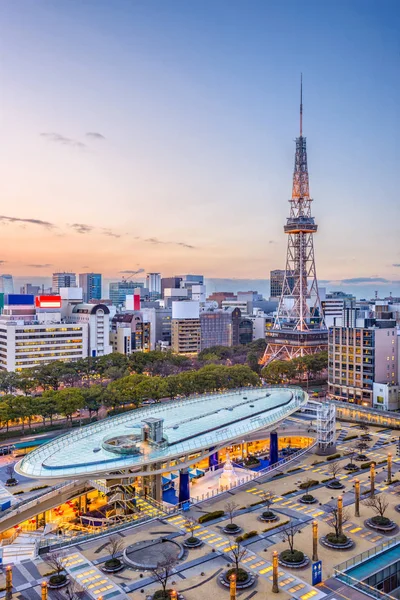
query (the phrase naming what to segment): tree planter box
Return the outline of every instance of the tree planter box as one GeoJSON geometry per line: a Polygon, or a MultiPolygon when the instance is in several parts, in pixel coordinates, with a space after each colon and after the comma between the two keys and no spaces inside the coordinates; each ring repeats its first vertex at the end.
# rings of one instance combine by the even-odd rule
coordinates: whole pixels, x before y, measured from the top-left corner
{"type": "Polygon", "coordinates": [[[50,581],[51,577],[49,579],[48,584],[48,588],[53,589],[59,589],[65,587],[69,582],[67,576],[63,576],[66,577],[61,581],[57,583],[53,583],[50,581]]]}
{"type": "Polygon", "coordinates": [[[9,479],[5,482],[5,486],[10,487],[18,485],[18,481],[15,479],[9,479]]]}
{"type": "Polygon", "coordinates": [[[182,543],[185,548],[190,549],[194,548],[198,548],[202,546],[204,542],[200,539],[198,538],[194,538],[192,539],[196,541],[191,541],[190,542],[191,538],[188,538],[182,543]]]}
{"type": "Polygon", "coordinates": [[[353,463],[350,463],[344,466],[344,468],[345,470],[350,471],[355,471],[359,470],[359,467],[353,463]]]}
{"type": "Polygon", "coordinates": [[[278,561],[280,565],[286,568],[296,569],[300,569],[305,567],[309,565],[310,560],[306,555],[302,553],[303,555],[303,559],[296,562],[293,562],[285,559],[282,555],[288,551],[282,551],[279,556],[278,561]]]}
{"type": "Polygon", "coordinates": [[[337,480],[333,480],[327,484],[326,487],[329,489],[335,490],[339,490],[344,489],[345,486],[339,481],[337,480]]]}
{"type": "Polygon", "coordinates": [[[305,504],[313,504],[317,502],[318,501],[315,497],[310,495],[311,497],[312,498],[305,497],[307,496],[302,496],[299,500],[300,503],[305,504]]]}
{"type": "Polygon", "coordinates": [[[101,570],[104,572],[108,573],[112,573],[120,571],[124,568],[125,565],[119,560],[116,560],[115,563],[116,564],[108,565],[107,564],[108,561],[102,565],[101,570]]]}
{"type": "Polygon", "coordinates": [[[236,525],[235,528],[226,526],[227,527],[223,527],[222,530],[225,534],[230,535],[235,535],[239,534],[242,530],[242,528],[236,525]]]}
{"type": "MultiPolygon", "coordinates": [[[[246,571],[248,577],[246,581],[236,581],[236,588],[240,590],[249,588],[249,587],[253,586],[256,580],[255,576],[253,574],[246,571]]],[[[225,571],[227,572],[221,574],[218,579],[220,584],[222,584],[224,587],[229,588],[230,586],[230,582],[228,578],[228,575],[229,571],[225,571]]]]}
{"type": "Polygon", "coordinates": [[[346,542],[340,543],[333,543],[326,538],[326,536],[320,538],[320,543],[325,547],[330,549],[342,551],[344,550],[348,550],[354,547],[355,544],[353,540],[349,538],[347,538],[346,542]]]}
{"type": "Polygon", "coordinates": [[[263,522],[273,522],[279,520],[279,518],[276,514],[271,511],[271,515],[269,516],[265,516],[265,513],[262,513],[257,519],[263,522]]]}
{"type": "Polygon", "coordinates": [[[364,523],[368,528],[371,528],[382,533],[390,533],[394,531],[397,527],[396,523],[388,519],[389,522],[383,524],[375,523],[372,517],[371,519],[367,519],[364,523]]]}

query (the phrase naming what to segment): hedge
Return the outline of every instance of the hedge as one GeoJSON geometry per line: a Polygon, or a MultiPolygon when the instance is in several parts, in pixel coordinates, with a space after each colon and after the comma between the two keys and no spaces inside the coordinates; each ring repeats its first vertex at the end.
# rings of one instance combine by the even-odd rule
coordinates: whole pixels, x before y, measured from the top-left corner
{"type": "Polygon", "coordinates": [[[281,494],[282,496],[286,496],[290,494],[295,493],[299,490],[295,489],[291,489],[293,490],[290,490],[281,494]]]}
{"type": "Polygon", "coordinates": [[[258,535],[258,532],[254,530],[253,530],[239,536],[235,538],[236,543],[239,543],[247,539],[254,537],[258,535]]]}
{"type": "Polygon", "coordinates": [[[198,520],[199,523],[203,523],[206,522],[219,518],[225,515],[225,512],[222,510],[217,510],[219,511],[214,511],[200,516],[198,520]]]}
{"type": "Polygon", "coordinates": [[[328,456],[326,460],[329,461],[333,460],[337,458],[340,458],[341,456],[341,454],[339,453],[338,453],[328,456]]]}
{"type": "Polygon", "coordinates": [[[292,473],[297,471],[301,469],[301,467],[297,467],[290,469],[286,472],[288,473],[292,473]]]}
{"type": "Polygon", "coordinates": [[[264,533],[277,528],[280,527],[287,525],[290,521],[288,520],[286,521],[280,522],[275,524],[268,528],[264,529],[263,530],[264,533]]]}
{"type": "Polygon", "coordinates": [[[343,441],[348,441],[353,439],[358,438],[358,435],[350,435],[345,437],[344,436],[343,441]]]}
{"type": "Polygon", "coordinates": [[[319,481],[317,480],[309,480],[311,481],[301,483],[299,486],[299,489],[304,490],[315,486],[319,484],[319,481]]]}
{"type": "Polygon", "coordinates": [[[371,465],[374,464],[374,461],[368,461],[370,462],[361,463],[360,468],[361,469],[365,469],[370,468],[371,465]]]}

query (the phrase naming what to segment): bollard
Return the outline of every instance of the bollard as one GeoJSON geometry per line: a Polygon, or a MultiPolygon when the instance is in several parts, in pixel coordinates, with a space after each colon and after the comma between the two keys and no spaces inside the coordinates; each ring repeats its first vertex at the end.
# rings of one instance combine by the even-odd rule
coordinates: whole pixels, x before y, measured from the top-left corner
{"type": "Polygon", "coordinates": [[[360,516],[360,481],[357,479],[355,479],[355,516],[358,517],[360,516]]]}
{"type": "Polygon", "coordinates": [[[313,547],[313,552],[312,559],[314,562],[319,560],[318,557],[318,523],[315,519],[312,524],[313,547]]]}
{"type": "Polygon", "coordinates": [[[230,600],[236,600],[236,574],[234,573],[232,573],[230,577],[230,600]]]}
{"type": "Polygon", "coordinates": [[[343,531],[342,526],[343,528],[343,500],[342,496],[338,496],[337,502],[338,518],[338,527],[339,535],[342,535],[343,531]]]}
{"type": "Polygon", "coordinates": [[[273,574],[272,572],[273,577],[273,581],[272,590],[273,593],[277,593],[279,592],[278,581],[278,552],[274,550],[273,555],[273,560],[272,564],[273,568],[273,574]]]}

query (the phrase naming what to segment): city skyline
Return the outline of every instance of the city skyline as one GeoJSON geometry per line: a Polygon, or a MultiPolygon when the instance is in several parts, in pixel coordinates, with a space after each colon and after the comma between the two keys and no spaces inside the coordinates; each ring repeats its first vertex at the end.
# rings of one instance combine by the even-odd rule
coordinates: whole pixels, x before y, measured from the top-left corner
{"type": "Polygon", "coordinates": [[[400,253],[397,234],[399,213],[396,179],[399,81],[396,76],[396,34],[400,13],[395,1],[378,7],[374,2],[338,3],[332,8],[308,0],[299,14],[293,1],[281,7],[254,1],[250,8],[239,3],[190,5],[115,1],[112,6],[105,2],[57,5],[40,2],[33,7],[26,2],[0,7],[6,58],[3,77],[2,209],[0,219],[3,246],[0,258],[2,271],[27,280],[47,277],[52,271],[101,272],[106,279],[121,277],[123,271],[144,269],[170,275],[181,272],[200,272],[211,278],[266,280],[271,269],[284,267],[286,238],[281,230],[286,218],[293,163],[294,138],[298,132],[298,85],[301,70],[304,74],[304,134],[309,138],[308,151],[316,218],[321,228],[316,238],[318,276],[321,281],[400,293],[400,253]],[[294,35],[298,26],[305,33],[300,46],[294,35]]]}

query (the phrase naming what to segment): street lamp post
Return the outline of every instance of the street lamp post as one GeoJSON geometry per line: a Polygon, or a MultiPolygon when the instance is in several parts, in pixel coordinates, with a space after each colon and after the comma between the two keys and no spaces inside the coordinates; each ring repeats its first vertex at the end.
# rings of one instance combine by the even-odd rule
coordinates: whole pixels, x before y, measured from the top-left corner
{"type": "Polygon", "coordinates": [[[355,479],[355,516],[358,517],[360,516],[360,481],[357,479],[355,479]]]}
{"type": "Polygon", "coordinates": [[[236,574],[234,573],[233,572],[230,576],[230,600],[236,600],[236,574]]]}
{"type": "Polygon", "coordinates": [[[370,468],[370,485],[371,483],[370,491],[370,495],[372,498],[375,494],[375,463],[371,463],[370,468]]]}
{"type": "Polygon", "coordinates": [[[273,568],[273,574],[272,572],[273,577],[273,581],[272,590],[273,593],[277,593],[279,592],[278,581],[278,552],[274,550],[273,555],[273,560],[272,564],[273,568]]]}
{"type": "Polygon", "coordinates": [[[389,452],[387,456],[387,478],[388,484],[391,484],[392,482],[392,454],[389,452]]]}
{"type": "Polygon", "coordinates": [[[338,520],[338,529],[339,535],[342,535],[343,531],[343,500],[342,496],[338,496],[337,500],[338,520]]]}
{"type": "Polygon", "coordinates": [[[315,519],[312,524],[313,547],[313,552],[312,559],[314,562],[319,560],[318,557],[318,523],[315,519]]]}

